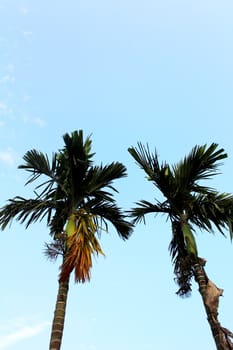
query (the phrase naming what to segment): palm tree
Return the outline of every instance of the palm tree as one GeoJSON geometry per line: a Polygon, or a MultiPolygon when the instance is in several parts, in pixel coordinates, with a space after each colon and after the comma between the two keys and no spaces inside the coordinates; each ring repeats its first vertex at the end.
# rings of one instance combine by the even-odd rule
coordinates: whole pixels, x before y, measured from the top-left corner
{"type": "Polygon", "coordinates": [[[30,173],[27,185],[42,177],[42,182],[34,188],[35,198],[28,199],[18,196],[10,200],[0,211],[0,225],[3,230],[14,218],[27,226],[46,217],[50,233],[53,239],[52,243],[46,245],[46,254],[51,258],[56,259],[58,255],[62,255],[62,262],[59,277],[59,285],[50,341],[50,350],[60,350],[65,318],[66,305],[70,276],[73,270],[75,281],[83,283],[90,279],[90,274],[92,266],[92,257],[103,253],[98,239],[102,230],[107,231],[109,222],[115,228],[120,237],[124,240],[128,238],[132,230],[132,225],[125,218],[121,210],[116,204],[113,194],[117,190],[112,186],[113,181],[126,176],[126,169],[124,165],[118,162],[113,162],[108,165],[95,166],[92,159],[94,155],[91,151],[91,141],[90,136],[83,140],[83,132],[80,130],[63,136],[64,148],[53,154],[50,163],[48,155],[34,149],[27,152],[23,157],[24,163],[18,167],[30,173]]]}
{"type": "Polygon", "coordinates": [[[138,143],[137,147],[131,147],[128,150],[139,166],[147,174],[147,179],[153,183],[163,196],[164,200],[157,200],[153,203],[143,200],[136,203],[137,207],[133,208],[130,212],[134,224],[145,220],[145,215],[151,213],[160,213],[165,214],[171,223],[172,237],[169,247],[174,268],[177,283],[179,287],[177,294],[181,296],[186,296],[190,294],[191,290],[191,283],[193,279],[198,283],[200,292],[207,315],[208,321],[218,350],[226,350],[233,349],[233,345],[230,339],[233,335],[231,332],[221,326],[218,320],[218,310],[219,296],[222,295],[223,290],[217,287],[208,277],[204,267],[206,263],[205,259],[199,257],[194,232],[195,228],[212,232],[214,228],[224,235],[225,229],[229,229],[231,240],[233,235],[232,231],[233,215],[233,197],[231,194],[219,193],[212,188],[201,185],[200,181],[209,179],[218,173],[217,171],[222,160],[228,156],[223,149],[219,149],[217,143],[212,143],[208,148],[207,145],[199,146],[195,146],[187,156],[177,164],[171,166],[165,162],[159,163],[157,152],[151,153],[149,147],[138,143]]]}

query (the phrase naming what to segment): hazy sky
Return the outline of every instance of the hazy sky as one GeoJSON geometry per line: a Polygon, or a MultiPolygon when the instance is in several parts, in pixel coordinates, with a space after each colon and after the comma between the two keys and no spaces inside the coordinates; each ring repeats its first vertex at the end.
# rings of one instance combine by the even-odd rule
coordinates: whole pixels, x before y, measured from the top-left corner
{"type": "MultiPolygon", "coordinates": [[[[0,159],[1,203],[17,195],[33,197],[33,187],[24,187],[27,174],[17,168],[27,150],[34,148],[50,154],[62,146],[62,134],[82,128],[86,136],[92,134],[96,164],[122,161],[128,169],[128,177],[115,183],[120,192],[117,196],[118,204],[127,210],[139,199],[154,200],[156,193],[151,183],[146,183],[144,175],[127,152],[127,148],[141,142],[157,148],[161,160],[177,162],[197,144],[216,142],[230,155],[221,168],[222,173],[210,185],[216,186],[219,191],[233,192],[232,94],[233,86],[233,5],[231,1],[144,0],[82,1],[68,0],[64,1],[0,0],[0,159]]],[[[145,224],[138,225],[129,241],[123,243],[112,229],[100,239],[106,258],[100,257],[94,264],[91,282],[84,285],[75,285],[71,282],[62,349],[97,350],[156,350],[213,349],[214,345],[197,288],[194,284],[192,297],[183,300],[175,294],[177,289],[168,250],[171,233],[170,226],[164,217],[148,217],[145,224]]],[[[47,224],[43,222],[26,230],[16,222],[0,236],[1,285],[0,320],[0,349],[16,350],[39,350],[48,348],[50,329],[56,297],[59,262],[52,264],[43,256],[44,242],[49,240],[47,224]]],[[[220,322],[233,332],[232,307],[233,283],[232,279],[233,247],[229,240],[217,233],[213,235],[197,232],[199,255],[207,259],[206,268],[210,278],[225,291],[220,303],[220,322]]]]}

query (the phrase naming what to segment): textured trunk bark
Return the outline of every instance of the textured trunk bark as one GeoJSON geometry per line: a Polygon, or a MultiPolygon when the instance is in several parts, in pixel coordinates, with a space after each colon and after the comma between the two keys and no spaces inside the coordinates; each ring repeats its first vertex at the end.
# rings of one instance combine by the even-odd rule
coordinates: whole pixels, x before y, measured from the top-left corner
{"type": "Polygon", "coordinates": [[[211,281],[209,279],[204,269],[203,265],[199,264],[194,264],[194,273],[195,279],[199,286],[199,291],[201,295],[207,316],[207,319],[210,326],[217,350],[233,350],[233,344],[230,339],[233,335],[230,331],[225,328],[223,328],[218,320],[218,312],[219,298],[222,294],[223,290],[219,288],[211,281]]]}
{"type": "Polygon", "coordinates": [[[68,293],[69,285],[69,280],[65,281],[67,282],[59,282],[59,286],[58,291],[57,298],[54,315],[51,333],[50,343],[49,350],[60,350],[61,346],[64,325],[65,319],[66,306],[68,293]]]}

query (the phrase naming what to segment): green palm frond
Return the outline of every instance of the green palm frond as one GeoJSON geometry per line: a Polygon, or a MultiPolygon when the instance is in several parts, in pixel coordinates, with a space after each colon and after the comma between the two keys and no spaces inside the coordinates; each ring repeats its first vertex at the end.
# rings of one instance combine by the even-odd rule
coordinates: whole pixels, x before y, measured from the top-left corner
{"type": "Polygon", "coordinates": [[[57,157],[58,163],[56,171],[57,179],[59,179],[59,185],[57,189],[57,195],[62,197],[63,195],[71,197],[71,206],[80,201],[85,194],[83,187],[83,183],[87,175],[88,171],[92,164],[92,158],[95,153],[90,153],[91,149],[91,141],[89,136],[84,141],[82,129],[78,131],[74,131],[71,135],[65,134],[63,137],[65,145],[63,149],[59,153],[57,157]]]}
{"type": "Polygon", "coordinates": [[[189,296],[192,290],[191,286],[192,286],[191,282],[193,275],[192,262],[186,248],[185,241],[182,232],[181,225],[179,221],[172,221],[172,239],[169,245],[169,249],[173,264],[174,268],[175,280],[179,287],[177,294],[182,297],[189,296]]]}
{"type": "Polygon", "coordinates": [[[61,233],[62,231],[63,233],[64,227],[65,225],[70,212],[70,207],[66,200],[58,200],[60,201],[55,201],[56,205],[56,208],[52,216],[48,221],[49,222],[50,234],[52,237],[56,237],[56,235],[61,233]]]}
{"type": "Polygon", "coordinates": [[[131,209],[129,213],[130,217],[134,218],[133,219],[133,223],[135,224],[142,221],[145,222],[145,215],[150,213],[154,213],[156,214],[161,213],[169,215],[170,211],[169,206],[167,206],[167,202],[161,203],[158,201],[154,204],[150,202],[145,200],[140,200],[142,201],[137,202],[137,207],[131,209]]]}
{"type": "Polygon", "coordinates": [[[18,196],[16,198],[10,199],[6,205],[0,210],[0,226],[3,231],[6,227],[6,226],[10,224],[14,218],[21,223],[25,223],[27,229],[30,224],[39,220],[40,222],[46,215],[48,224],[51,217],[51,213],[55,206],[53,201],[45,201],[38,199],[26,199],[22,197],[18,196]]]}
{"type": "Polygon", "coordinates": [[[87,203],[92,206],[88,209],[91,213],[91,214],[96,216],[100,221],[100,225],[96,225],[101,228],[103,227],[103,222],[107,231],[108,229],[108,222],[109,222],[113,225],[117,232],[120,237],[124,239],[128,239],[131,234],[133,229],[133,225],[126,220],[125,216],[121,210],[116,204],[114,201],[114,203],[107,201],[100,201],[96,202],[94,201],[91,203],[87,203]]]}
{"type": "MultiPolygon", "coordinates": [[[[122,163],[118,162],[114,162],[110,164],[105,166],[95,166],[90,168],[88,172],[85,180],[83,185],[88,195],[95,195],[96,193],[104,188],[109,188],[115,192],[117,192],[117,190],[110,184],[112,184],[114,180],[122,178],[127,176],[126,169],[126,168],[122,163]]],[[[108,192],[105,192],[105,194],[111,195],[113,195],[108,192]]]]}
{"type": "Polygon", "coordinates": [[[84,140],[83,136],[83,132],[82,130],[78,130],[71,133],[71,135],[70,136],[67,132],[63,137],[63,141],[64,139],[65,146],[62,151],[66,153],[68,158],[73,158],[74,164],[78,161],[83,162],[87,162],[85,161],[89,160],[91,164],[91,159],[95,153],[89,153],[91,152],[91,148],[92,142],[90,136],[89,136],[84,140]]]}
{"type": "Polygon", "coordinates": [[[47,176],[53,180],[55,180],[55,176],[54,172],[56,168],[56,154],[53,154],[52,161],[52,165],[50,166],[48,155],[34,149],[33,149],[29,151],[23,156],[23,160],[26,162],[23,164],[18,166],[19,169],[23,169],[31,173],[31,175],[29,179],[26,184],[26,185],[34,181],[39,177],[42,175],[46,175],[47,176]]]}
{"type": "Polygon", "coordinates": [[[137,147],[132,147],[128,148],[129,152],[139,165],[146,173],[148,175],[148,179],[150,180],[154,180],[155,176],[161,171],[160,166],[158,160],[158,156],[156,150],[155,151],[153,155],[150,151],[147,143],[145,147],[139,142],[137,147]]]}
{"type": "Polygon", "coordinates": [[[88,167],[90,167],[92,163],[92,158],[95,153],[90,153],[91,149],[91,140],[88,136],[84,141],[83,134],[82,130],[78,130],[80,131],[75,131],[70,134],[72,135],[66,134],[63,137],[65,145],[60,154],[64,156],[63,160],[63,164],[67,164],[69,169],[72,176],[77,176],[76,180],[80,181],[83,179],[88,167]],[[67,160],[67,162],[64,161],[67,160]]]}
{"type": "MultiPolygon", "coordinates": [[[[177,164],[173,166],[174,179],[176,177],[178,188],[184,188],[188,190],[192,190],[204,193],[204,187],[199,188],[198,183],[199,181],[208,179],[218,174],[218,169],[221,164],[221,160],[225,159],[227,156],[223,148],[218,149],[218,144],[212,143],[208,148],[206,144],[201,146],[195,146],[187,156],[177,164]]],[[[206,190],[208,191],[208,187],[206,190]]]]}
{"type": "Polygon", "coordinates": [[[212,192],[208,194],[198,194],[193,201],[189,216],[190,216],[190,221],[200,228],[212,232],[213,230],[213,225],[217,228],[219,232],[225,235],[225,232],[228,228],[230,235],[231,240],[232,238],[233,212],[233,194],[224,193],[212,192]]]}
{"type": "Polygon", "coordinates": [[[128,149],[129,152],[137,162],[141,169],[143,169],[147,175],[147,179],[153,183],[161,192],[167,199],[171,198],[176,190],[177,186],[172,170],[169,165],[165,162],[159,164],[157,152],[155,148],[154,154],[150,152],[148,145],[144,146],[140,143],[138,143],[138,147],[132,147],[128,149]]]}
{"type": "Polygon", "coordinates": [[[57,155],[55,154],[52,155],[51,165],[50,167],[50,162],[47,154],[43,154],[42,152],[32,149],[34,150],[27,151],[23,158],[25,163],[19,166],[18,169],[23,169],[31,173],[29,178],[25,185],[27,185],[33,182],[43,175],[49,178],[49,179],[41,183],[35,187],[35,193],[37,196],[42,198],[45,194],[47,196],[50,191],[53,191],[53,187],[57,180],[56,177],[55,172],[57,164],[57,155]],[[40,191],[38,194],[38,189],[40,191]]]}

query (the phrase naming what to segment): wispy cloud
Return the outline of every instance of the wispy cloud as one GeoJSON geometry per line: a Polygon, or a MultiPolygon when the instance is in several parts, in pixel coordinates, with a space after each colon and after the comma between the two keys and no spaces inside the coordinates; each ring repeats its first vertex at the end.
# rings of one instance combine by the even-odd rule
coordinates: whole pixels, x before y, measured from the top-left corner
{"type": "Polygon", "coordinates": [[[12,111],[6,103],[2,101],[0,101],[0,115],[5,115],[11,113],[12,111]]]}
{"type": "Polygon", "coordinates": [[[0,83],[6,83],[10,82],[11,83],[15,82],[15,77],[9,74],[7,74],[3,76],[0,78],[0,83]]]}
{"type": "Polygon", "coordinates": [[[28,7],[24,6],[22,6],[22,8],[21,6],[19,10],[22,15],[28,15],[29,11],[30,12],[28,7]]]}
{"type": "Polygon", "coordinates": [[[19,342],[24,339],[32,337],[37,335],[44,331],[44,329],[50,326],[50,322],[44,322],[31,326],[23,326],[19,328],[14,329],[6,334],[0,334],[0,349],[7,349],[8,347],[13,345],[19,342]]]}
{"type": "Polygon", "coordinates": [[[15,68],[14,64],[10,63],[9,63],[4,67],[4,71],[5,71],[1,77],[0,75],[0,81],[1,85],[3,83],[10,83],[8,82],[12,83],[15,82],[15,78],[14,73],[15,68]]]}
{"type": "Polygon", "coordinates": [[[23,31],[23,36],[27,39],[31,39],[33,34],[32,31],[23,31]]]}
{"type": "Polygon", "coordinates": [[[8,149],[4,151],[0,151],[0,161],[4,162],[5,163],[10,166],[15,164],[16,156],[15,152],[10,148],[8,148],[8,149]]]}
{"type": "Polygon", "coordinates": [[[46,123],[43,119],[39,118],[36,118],[32,119],[32,122],[36,125],[40,127],[45,127],[46,125],[46,123]]]}
{"type": "Polygon", "coordinates": [[[30,101],[31,97],[30,95],[26,94],[24,94],[23,97],[23,102],[27,102],[30,101]]]}
{"type": "Polygon", "coordinates": [[[47,123],[46,122],[46,121],[39,117],[34,117],[24,116],[23,119],[24,123],[31,123],[41,128],[45,127],[47,123]]]}
{"type": "Polygon", "coordinates": [[[12,73],[14,72],[15,68],[14,64],[10,63],[8,63],[6,67],[7,72],[12,73]]]}
{"type": "Polygon", "coordinates": [[[3,102],[0,101],[0,114],[1,114],[5,113],[8,109],[7,105],[3,102]]]}

